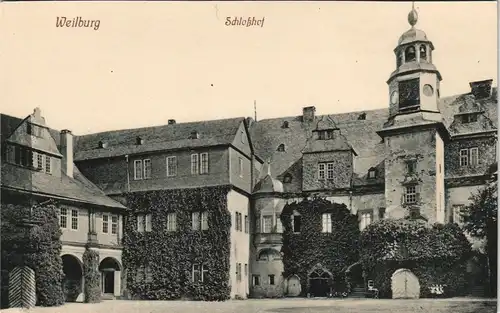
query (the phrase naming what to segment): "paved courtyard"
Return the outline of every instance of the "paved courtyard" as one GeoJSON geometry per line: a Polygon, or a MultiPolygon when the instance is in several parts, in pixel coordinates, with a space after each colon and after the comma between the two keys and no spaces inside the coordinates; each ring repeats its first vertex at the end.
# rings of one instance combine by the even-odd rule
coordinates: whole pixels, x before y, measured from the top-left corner
{"type": "MultiPolygon", "coordinates": [[[[492,313],[497,312],[496,300],[449,299],[443,300],[432,300],[428,299],[414,300],[395,300],[351,299],[335,300],[329,299],[325,300],[307,299],[268,299],[264,300],[253,300],[218,302],[159,301],[107,301],[97,304],[70,303],[58,308],[44,308],[38,307],[28,311],[32,313],[127,313],[239,313],[310,313],[318,312],[323,313],[352,313],[356,312],[383,313],[391,312],[398,313],[428,312],[437,313],[492,313]]],[[[26,312],[26,310],[14,309],[2,310],[2,313],[11,313],[26,312]]]]}

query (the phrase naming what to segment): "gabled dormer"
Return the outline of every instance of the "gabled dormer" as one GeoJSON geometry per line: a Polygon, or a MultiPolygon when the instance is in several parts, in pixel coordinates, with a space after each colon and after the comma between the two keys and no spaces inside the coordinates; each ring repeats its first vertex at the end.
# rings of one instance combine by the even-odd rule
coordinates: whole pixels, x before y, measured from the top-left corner
{"type": "Polygon", "coordinates": [[[457,99],[460,103],[458,108],[458,112],[454,115],[453,121],[449,127],[451,135],[464,135],[477,133],[496,132],[496,129],[493,123],[485,113],[482,103],[476,99],[475,92],[483,100],[481,93],[476,91],[462,96],[457,99]]]}

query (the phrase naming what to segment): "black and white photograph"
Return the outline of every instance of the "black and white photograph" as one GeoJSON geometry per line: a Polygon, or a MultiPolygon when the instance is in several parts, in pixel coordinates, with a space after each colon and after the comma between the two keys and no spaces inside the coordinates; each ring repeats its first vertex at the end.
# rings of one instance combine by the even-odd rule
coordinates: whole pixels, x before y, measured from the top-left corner
{"type": "Polygon", "coordinates": [[[1,312],[193,313],[422,312],[454,313],[497,312],[498,23],[497,2],[492,2],[255,1],[9,1],[0,3],[1,243],[1,312]]]}

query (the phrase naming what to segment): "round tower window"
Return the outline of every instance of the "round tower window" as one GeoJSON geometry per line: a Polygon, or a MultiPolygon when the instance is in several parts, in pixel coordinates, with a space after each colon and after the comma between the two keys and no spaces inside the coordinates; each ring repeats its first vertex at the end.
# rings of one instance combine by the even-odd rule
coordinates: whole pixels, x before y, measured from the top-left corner
{"type": "Polygon", "coordinates": [[[428,84],[426,84],[425,86],[424,84],[423,91],[424,95],[429,97],[433,95],[434,94],[434,90],[432,86],[428,84]]]}

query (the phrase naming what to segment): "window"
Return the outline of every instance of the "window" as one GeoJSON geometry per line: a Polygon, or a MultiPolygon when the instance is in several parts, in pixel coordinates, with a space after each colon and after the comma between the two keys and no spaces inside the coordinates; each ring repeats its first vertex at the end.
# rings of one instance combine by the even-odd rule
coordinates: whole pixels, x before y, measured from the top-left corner
{"type": "Polygon", "coordinates": [[[192,229],[195,230],[207,230],[208,228],[208,212],[192,212],[192,229]]]}
{"type": "Polygon", "coordinates": [[[267,276],[269,277],[269,285],[274,285],[275,283],[275,275],[271,275],[267,276]]]}
{"type": "Polygon", "coordinates": [[[33,155],[35,155],[36,153],[37,163],[36,168],[40,170],[43,170],[43,166],[44,164],[43,159],[43,155],[39,153],[34,152],[33,155]]]}
{"type": "Polygon", "coordinates": [[[418,197],[417,188],[419,186],[413,185],[409,186],[407,186],[405,187],[404,198],[404,203],[407,204],[413,204],[417,202],[417,195],[418,197]]]}
{"type": "Polygon", "coordinates": [[[289,128],[289,122],[288,121],[284,121],[282,125],[282,128],[289,128]]]}
{"type": "Polygon", "coordinates": [[[197,154],[192,154],[191,157],[191,174],[194,175],[198,174],[199,166],[199,155],[197,154]]]}
{"type": "Polygon", "coordinates": [[[78,210],[74,209],[72,210],[71,211],[71,229],[73,230],[77,230],[78,228],[78,210]]]}
{"type": "Polygon", "coordinates": [[[102,217],[102,232],[104,233],[108,233],[109,221],[109,216],[105,214],[103,214],[102,217]]]}
{"type": "Polygon", "coordinates": [[[146,214],[145,217],[145,231],[147,232],[151,232],[152,230],[152,215],[150,214],[146,214]]]}
{"type": "Polygon", "coordinates": [[[153,278],[152,271],[150,266],[146,266],[145,269],[145,283],[151,283],[153,282],[153,278]]]}
{"type": "Polygon", "coordinates": [[[465,166],[477,166],[479,162],[478,157],[478,149],[479,148],[475,147],[474,148],[466,149],[461,149],[460,152],[460,166],[464,167],[465,166]]]}
{"type": "Polygon", "coordinates": [[[285,145],[284,144],[280,144],[277,149],[277,151],[284,152],[285,150],[285,145]]]}
{"type": "Polygon", "coordinates": [[[237,281],[241,281],[241,263],[237,263],[236,266],[236,277],[237,281]]]}
{"type": "Polygon", "coordinates": [[[369,179],[373,179],[376,178],[376,173],[375,169],[370,169],[368,173],[368,177],[369,179]]]}
{"type": "Polygon", "coordinates": [[[331,233],[332,231],[332,214],[330,213],[326,213],[322,214],[322,232],[325,233],[331,233]]]}
{"type": "Polygon", "coordinates": [[[288,173],[284,175],[284,180],[283,178],[284,183],[291,183],[292,181],[292,175],[288,173]]]}
{"type": "MultiPolygon", "coordinates": [[[[400,109],[409,109],[420,105],[420,92],[419,79],[413,79],[406,81],[401,81],[399,84],[399,105],[400,109]]],[[[410,60],[406,59],[407,63],[410,60]]]]}
{"type": "Polygon", "coordinates": [[[208,270],[204,265],[205,264],[193,264],[192,273],[192,278],[193,282],[204,282],[204,281],[206,278],[208,270]]]}
{"type": "Polygon", "coordinates": [[[416,160],[409,160],[406,162],[407,172],[407,173],[411,175],[416,173],[416,160]]]}
{"type": "Polygon", "coordinates": [[[245,224],[244,227],[244,231],[245,233],[249,233],[249,220],[247,215],[245,215],[244,220],[245,224]]]}
{"type": "Polygon", "coordinates": [[[422,60],[426,60],[427,58],[427,50],[425,45],[421,45],[419,46],[420,58],[422,60]]]}
{"type": "Polygon", "coordinates": [[[477,147],[475,148],[471,148],[470,151],[470,164],[471,166],[475,166],[478,165],[478,149],[477,147]]]}
{"type": "Polygon", "coordinates": [[[176,231],[176,213],[168,213],[167,216],[167,231],[176,231]]]}
{"type": "Polygon", "coordinates": [[[478,117],[477,114],[473,113],[474,114],[465,114],[461,116],[462,120],[462,123],[469,123],[476,122],[478,117]]]}
{"type": "Polygon", "coordinates": [[[384,219],[386,211],[386,209],[384,208],[379,208],[379,219],[384,219]]]}
{"type": "Polygon", "coordinates": [[[46,173],[51,173],[51,157],[47,155],[45,157],[45,169],[46,173]]]}
{"type": "Polygon", "coordinates": [[[116,215],[112,215],[111,218],[111,234],[115,234],[114,235],[118,233],[118,216],[116,215]]]}
{"type": "Polygon", "coordinates": [[[468,149],[461,149],[460,152],[460,166],[467,166],[468,164],[468,149]]]}
{"type": "Polygon", "coordinates": [[[242,214],[238,212],[235,212],[235,230],[238,231],[242,231],[242,214]]]}
{"type": "Polygon", "coordinates": [[[143,178],[146,179],[150,179],[151,177],[151,161],[150,159],[147,159],[143,160],[143,165],[144,173],[143,178]]]}
{"type": "Polygon", "coordinates": [[[209,171],[209,166],[208,153],[201,153],[201,163],[200,174],[207,174],[209,171]]]}
{"type": "Polygon", "coordinates": [[[239,176],[242,177],[243,177],[243,159],[241,158],[238,159],[239,165],[239,176]]]}
{"type": "Polygon", "coordinates": [[[59,220],[61,229],[62,228],[67,228],[67,209],[65,208],[60,208],[60,213],[59,220]]]}
{"type": "Polygon", "coordinates": [[[282,223],[280,218],[280,214],[276,214],[276,232],[278,233],[282,233],[283,231],[282,223]]]}
{"type": "Polygon", "coordinates": [[[134,163],[134,179],[137,180],[141,180],[142,178],[143,171],[142,166],[142,160],[135,160],[134,163]]]}
{"type": "Polygon", "coordinates": [[[137,214],[137,231],[140,232],[144,232],[144,216],[143,214],[139,214],[138,216],[137,214]]]}
{"type": "Polygon", "coordinates": [[[362,212],[360,218],[360,230],[364,230],[371,222],[372,218],[372,213],[370,212],[362,212]]]}
{"type": "Polygon", "coordinates": [[[34,136],[38,137],[42,137],[42,128],[39,126],[31,123],[27,123],[27,133],[34,136]]]}
{"type": "Polygon", "coordinates": [[[408,47],[407,47],[405,51],[405,61],[408,62],[415,61],[416,59],[416,55],[415,48],[412,46],[408,47]]]}
{"type": "Polygon", "coordinates": [[[265,233],[271,233],[272,231],[272,225],[273,223],[272,218],[273,220],[272,216],[266,215],[267,216],[263,216],[263,227],[262,232],[265,233]]]}
{"type": "Polygon", "coordinates": [[[300,232],[301,224],[301,216],[299,215],[292,215],[292,228],[293,232],[297,233],[300,232]]]}
{"type": "Polygon", "coordinates": [[[177,175],[177,160],[175,156],[166,157],[167,177],[172,177],[177,175]]]}
{"type": "Polygon", "coordinates": [[[248,275],[248,264],[244,264],[244,272],[246,278],[248,275]]]}
{"type": "Polygon", "coordinates": [[[464,220],[464,219],[461,213],[464,207],[464,205],[453,205],[452,210],[453,210],[451,218],[452,218],[452,223],[462,224],[464,220]]]}
{"type": "Polygon", "coordinates": [[[318,179],[320,180],[324,180],[325,178],[325,171],[326,165],[323,163],[319,163],[318,172],[318,179]]]}
{"type": "Polygon", "coordinates": [[[255,286],[259,286],[260,284],[260,276],[258,275],[253,275],[253,285],[255,286]]]}
{"type": "Polygon", "coordinates": [[[334,178],[334,164],[332,163],[327,163],[327,179],[330,180],[334,178]]]}

